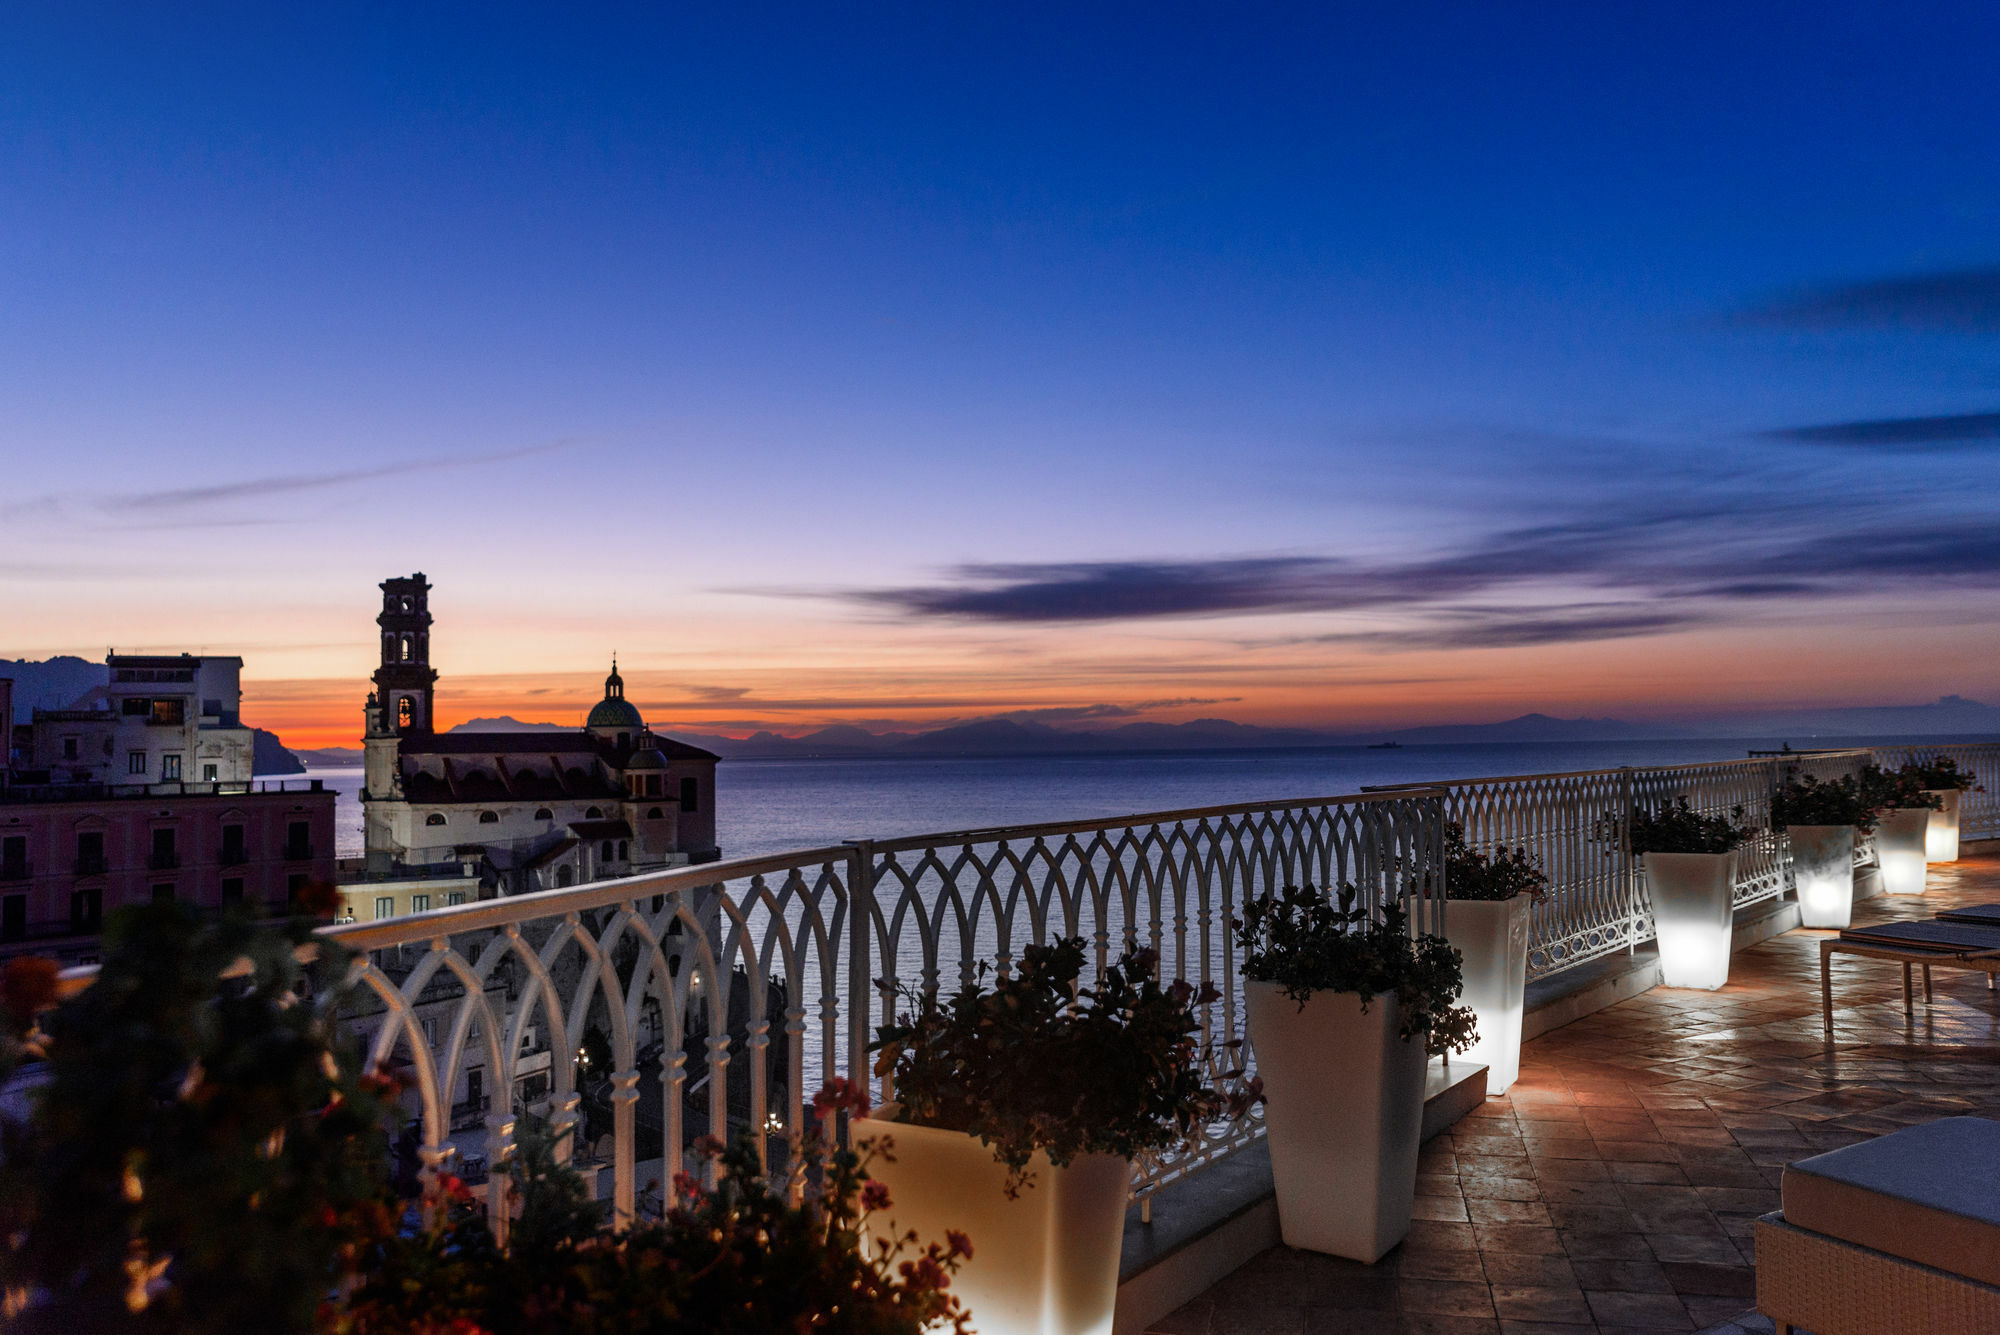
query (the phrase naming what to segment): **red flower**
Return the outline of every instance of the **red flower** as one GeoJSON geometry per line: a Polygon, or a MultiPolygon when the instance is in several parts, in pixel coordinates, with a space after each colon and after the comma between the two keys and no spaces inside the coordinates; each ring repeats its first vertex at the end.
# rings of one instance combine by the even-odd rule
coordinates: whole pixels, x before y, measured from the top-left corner
{"type": "Polygon", "coordinates": [[[861,1193],[861,1204],[867,1211],[880,1211],[887,1210],[891,1204],[889,1192],[884,1184],[875,1180],[869,1180],[863,1185],[861,1193]]]}
{"type": "Polygon", "coordinates": [[[958,1230],[947,1230],[945,1235],[949,1249],[950,1254],[969,1260],[973,1254],[972,1246],[966,1234],[958,1230]]]}

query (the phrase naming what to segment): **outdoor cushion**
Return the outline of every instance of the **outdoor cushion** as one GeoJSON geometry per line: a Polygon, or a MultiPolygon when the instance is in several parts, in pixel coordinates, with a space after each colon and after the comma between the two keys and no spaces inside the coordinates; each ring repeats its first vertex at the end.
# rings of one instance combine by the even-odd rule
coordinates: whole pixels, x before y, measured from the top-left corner
{"type": "Polygon", "coordinates": [[[1902,1130],[1787,1165],[1780,1184],[1783,1215],[1787,1224],[2000,1287],[2000,1138],[2000,1122],[1974,1117],[1951,1117],[1902,1130]]]}
{"type": "Polygon", "coordinates": [[[1987,904],[1940,911],[1936,916],[1941,921],[1953,921],[2000,926],[2000,904],[1987,904]]]}
{"type": "Polygon", "coordinates": [[[2000,949],[2000,926],[1985,925],[1953,921],[1926,920],[1922,921],[1896,921],[1840,930],[1841,939],[1866,944],[1876,944],[1954,952],[1964,952],[2000,949]]]}

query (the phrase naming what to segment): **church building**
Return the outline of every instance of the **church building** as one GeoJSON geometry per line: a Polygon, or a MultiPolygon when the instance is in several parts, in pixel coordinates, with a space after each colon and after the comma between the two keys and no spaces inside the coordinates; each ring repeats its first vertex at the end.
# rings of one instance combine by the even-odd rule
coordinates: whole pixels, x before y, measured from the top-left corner
{"type": "Polygon", "coordinates": [[[582,729],[491,732],[434,731],[436,670],[430,666],[429,585],[422,573],[382,581],[381,660],[365,710],[363,805],[368,876],[376,878],[464,869],[478,876],[486,894],[526,893],[717,859],[714,789],[716,754],[655,735],[628,699],[615,663],[582,729]]]}

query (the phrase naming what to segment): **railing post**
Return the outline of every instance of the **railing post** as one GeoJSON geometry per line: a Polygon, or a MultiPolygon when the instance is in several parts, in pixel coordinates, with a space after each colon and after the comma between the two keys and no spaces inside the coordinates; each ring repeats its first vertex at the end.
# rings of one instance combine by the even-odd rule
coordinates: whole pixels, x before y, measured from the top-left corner
{"type": "Polygon", "coordinates": [[[848,993],[848,1078],[873,1095],[868,1052],[871,1035],[872,1001],[874,992],[871,943],[875,912],[873,840],[855,839],[844,841],[849,850],[848,993]]]}
{"type": "Polygon", "coordinates": [[[636,1197],[636,1106],[641,1098],[636,1087],[641,1073],[636,1069],[615,1071],[611,1078],[613,1089],[610,1099],[612,1105],[614,1150],[613,1157],[613,1216],[615,1225],[620,1229],[629,1228],[633,1220],[636,1197]]]}
{"type": "Polygon", "coordinates": [[[1616,819],[1618,842],[1617,854],[1619,870],[1624,882],[1628,904],[1628,954],[1636,954],[1636,945],[1640,930],[1640,918],[1636,871],[1630,845],[1630,825],[1632,808],[1634,803],[1633,772],[1630,767],[1620,767],[1616,819]]]}

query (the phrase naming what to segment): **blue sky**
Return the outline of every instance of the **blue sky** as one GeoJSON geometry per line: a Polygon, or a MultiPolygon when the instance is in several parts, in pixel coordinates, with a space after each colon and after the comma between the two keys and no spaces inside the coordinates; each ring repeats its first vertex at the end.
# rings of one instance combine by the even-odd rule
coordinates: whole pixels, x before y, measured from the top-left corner
{"type": "Polygon", "coordinates": [[[705,725],[902,719],[933,698],[943,714],[1200,696],[1262,721],[1469,716],[1504,709],[1710,711],[1741,703],[1883,700],[2000,689],[1982,638],[1996,608],[1990,473],[2000,435],[1996,12],[1975,6],[1546,6],[1526,15],[1466,4],[1412,12],[1101,7],[1092,10],[520,9],[34,7],[0,18],[0,429],[8,445],[0,552],[18,655],[145,645],[238,645],[278,709],[344,711],[369,658],[372,582],[419,567],[440,584],[440,666],[488,691],[593,690],[595,664],[618,647],[665,715],[705,725]],[[1705,665],[1750,647],[1756,680],[1719,684],[1705,665]],[[1801,679],[1798,655],[1852,660],[1801,679]]]}

